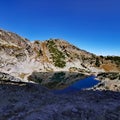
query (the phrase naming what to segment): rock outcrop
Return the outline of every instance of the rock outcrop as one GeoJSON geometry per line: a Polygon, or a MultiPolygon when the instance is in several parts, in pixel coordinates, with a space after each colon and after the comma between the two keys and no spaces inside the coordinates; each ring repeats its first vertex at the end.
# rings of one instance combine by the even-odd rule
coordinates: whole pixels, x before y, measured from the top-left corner
{"type": "Polygon", "coordinates": [[[15,76],[8,75],[10,74],[0,72],[0,82],[3,82],[1,81],[6,82],[21,82],[23,81],[19,79],[14,77],[15,76]]]}
{"type": "Polygon", "coordinates": [[[120,92],[120,73],[112,72],[108,72],[104,73],[100,73],[97,75],[97,79],[101,81],[101,82],[92,88],[92,89],[97,90],[107,90],[116,91],[120,92]]]}

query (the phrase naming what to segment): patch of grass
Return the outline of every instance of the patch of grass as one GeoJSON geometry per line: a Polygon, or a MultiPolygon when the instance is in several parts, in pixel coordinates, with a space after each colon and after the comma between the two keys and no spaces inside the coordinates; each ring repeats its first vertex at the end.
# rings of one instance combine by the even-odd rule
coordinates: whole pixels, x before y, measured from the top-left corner
{"type": "Polygon", "coordinates": [[[27,74],[23,73],[22,73],[18,75],[20,76],[19,77],[22,79],[24,79],[27,74]]]}

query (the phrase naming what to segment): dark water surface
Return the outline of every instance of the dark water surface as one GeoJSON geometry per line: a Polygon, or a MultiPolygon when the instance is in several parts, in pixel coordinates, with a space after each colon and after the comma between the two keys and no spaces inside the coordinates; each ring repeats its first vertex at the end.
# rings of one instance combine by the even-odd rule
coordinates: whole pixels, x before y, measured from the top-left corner
{"type": "Polygon", "coordinates": [[[70,93],[74,92],[79,91],[86,88],[90,88],[99,83],[99,81],[97,80],[95,80],[95,76],[91,76],[84,79],[80,80],[79,80],[66,88],[59,90],[53,90],[53,93],[57,94],[70,93]]]}

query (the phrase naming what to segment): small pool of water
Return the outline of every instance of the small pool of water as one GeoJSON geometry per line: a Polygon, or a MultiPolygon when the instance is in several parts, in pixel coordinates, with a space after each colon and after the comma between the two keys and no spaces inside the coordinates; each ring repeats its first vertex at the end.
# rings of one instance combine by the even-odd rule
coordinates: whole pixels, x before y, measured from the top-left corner
{"type": "Polygon", "coordinates": [[[53,90],[53,93],[58,94],[69,93],[79,91],[86,88],[90,88],[99,83],[99,81],[97,80],[95,80],[95,76],[91,76],[84,79],[80,80],[79,80],[66,88],[59,90],[53,90]]]}

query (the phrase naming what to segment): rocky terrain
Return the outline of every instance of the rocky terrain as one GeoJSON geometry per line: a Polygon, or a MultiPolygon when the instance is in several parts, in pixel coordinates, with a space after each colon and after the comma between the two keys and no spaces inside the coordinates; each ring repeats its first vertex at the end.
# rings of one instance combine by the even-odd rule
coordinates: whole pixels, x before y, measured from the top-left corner
{"type": "Polygon", "coordinates": [[[120,120],[120,56],[97,56],[93,54],[86,51],[80,49],[71,44],[66,41],[57,39],[53,39],[42,41],[37,41],[31,42],[27,39],[20,36],[14,33],[2,30],[0,30],[0,119],[3,120],[120,120]],[[66,94],[57,94],[53,93],[51,89],[61,89],[71,84],[77,80],[84,78],[90,75],[96,75],[101,82],[92,88],[72,93],[66,94]]]}
{"type": "Polygon", "coordinates": [[[97,79],[101,81],[101,82],[92,88],[92,89],[97,90],[107,90],[116,91],[120,92],[120,73],[118,72],[103,72],[105,73],[100,73],[97,75],[97,79]]]}
{"type": "MultiPolygon", "coordinates": [[[[4,30],[0,30],[0,71],[6,73],[7,73],[17,78],[21,79],[25,82],[32,81],[41,83],[40,82],[42,78],[42,80],[43,85],[44,83],[49,84],[50,81],[51,83],[49,76],[54,77],[53,73],[62,71],[64,72],[66,77],[64,78],[69,78],[67,74],[65,73],[69,73],[70,75],[75,73],[75,78],[71,77],[72,78],[68,80],[70,81],[71,79],[71,84],[76,77],[76,73],[84,74],[84,76],[94,74],[96,75],[101,72],[119,72],[120,70],[120,57],[114,56],[109,56],[105,57],[101,56],[96,56],[96,55],[80,49],[71,44],[66,41],[58,39],[51,39],[43,41],[38,41],[30,42],[28,39],[21,37],[15,33],[9,32],[4,30]],[[33,80],[36,75],[36,74],[33,73],[37,73],[37,81],[33,80]],[[46,73],[44,72],[48,73],[46,75],[42,75],[46,73]]],[[[81,77],[79,74],[77,78],[81,79],[81,77]]]]}
{"type": "Polygon", "coordinates": [[[47,89],[38,84],[28,83],[3,81],[1,82],[0,80],[0,119],[3,120],[120,120],[120,94],[119,92],[105,91],[98,91],[88,90],[80,91],[75,93],[65,94],[58,95],[54,94],[47,89]]]}

